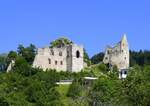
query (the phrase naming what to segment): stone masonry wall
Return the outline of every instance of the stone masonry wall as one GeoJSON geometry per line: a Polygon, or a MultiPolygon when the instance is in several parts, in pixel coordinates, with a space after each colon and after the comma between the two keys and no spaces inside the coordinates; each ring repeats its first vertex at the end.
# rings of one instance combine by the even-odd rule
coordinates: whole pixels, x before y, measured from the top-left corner
{"type": "Polygon", "coordinates": [[[120,69],[128,69],[129,67],[129,50],[128,43],[125,35],[122,40],[116,45],[113,47],[108,47],[106,50],[105,55],[103,61],[103,62],[107,64],[108,63],[110,63],[112,65],[116,65],[120,71],[120,69]]]}
{"type": "Polygon", "coordinates": [[[77,44],[71,44],[73,45],[69,45],[59,48],[48,48],[50,47],[44,48],[39,48],[38,51],[37,56],[36,54],[35,59],[33,63],[33,67],[39,67],[45,70],[48,69],[56,69],[58,71],[66,71],[77,72],[81,71],[82,68],[83,70],[83,47],[81,46],[75,45],[77,44]],[[76,53],[78,51],[80,55],[81,56],[77,58],[76,53]]]}

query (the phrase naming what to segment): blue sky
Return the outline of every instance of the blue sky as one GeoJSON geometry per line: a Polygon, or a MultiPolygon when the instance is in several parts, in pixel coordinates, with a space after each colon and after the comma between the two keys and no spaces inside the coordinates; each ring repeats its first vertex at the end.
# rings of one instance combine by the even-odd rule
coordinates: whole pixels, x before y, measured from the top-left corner
{"type": "Polygon", "coordinates": [[[130,49],[134,50],[145,49],[150,49],[150,0],[1,0],[0,3],[0,53],[7,52],[11,50],[16,50],[18,44],[22,44],[26,46],[32,43],[39,47],[43,47],[49,44],[49,42],[57,38],[65,36],[69,38],[78,44],[82,44],[86,49],[90,56],[91,56],[105,49],[106,45],[111,44],[117,43],[121,38],[124,33],[126,33],[130,45],[130,49]]]}

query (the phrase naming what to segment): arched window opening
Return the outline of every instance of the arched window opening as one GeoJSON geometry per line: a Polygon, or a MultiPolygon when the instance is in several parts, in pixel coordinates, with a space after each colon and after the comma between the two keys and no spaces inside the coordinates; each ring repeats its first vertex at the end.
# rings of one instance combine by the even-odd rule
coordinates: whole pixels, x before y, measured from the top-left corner
{"type": "Polygon", "coordinates": [[[51,64],[51,60],[52,59],[48,58],[48,63],[51,64]]]}
{"type": "Polygon", "coordinates": [[[107,54],[110,54],[110,51],[108,49],[107,54]]]}
{"type": "Polygon", "coordinates": [[[59,56],[62,56],[62,52],[59,52],[59,56]]]}
{"type": "Polygon", "coordinates": [[[105,57],[106,60],[108,60],[108,57],[105,57]]]}
{"type": "Polygon", "coordinates": [[[63,61],[60,61],[60,64],[63,65],[63,61]]]}
{"type": "Polygon", "coordinates": [[[54,55],[54,51],[52,49],[51,51],[51,55],[54,55]]]}
{"type": "Polygon", "coordinates": [[[124,74],[127,74],[127,71],[124,71],[124,74]]]}
{"type": "Polygon", "coordinates": [[[55,65],[57,65],[57,61],[55,61],[55,65]]]}
{"type": "Polygon", "coordinates": [[[126,60],[126,57],[123,58],[126,60]]]}
{"type": "Polygon", "coordinates": [[[78,51],[76,51],[76,57],[79,58],[80,56],[80,52],[78,51]]]}

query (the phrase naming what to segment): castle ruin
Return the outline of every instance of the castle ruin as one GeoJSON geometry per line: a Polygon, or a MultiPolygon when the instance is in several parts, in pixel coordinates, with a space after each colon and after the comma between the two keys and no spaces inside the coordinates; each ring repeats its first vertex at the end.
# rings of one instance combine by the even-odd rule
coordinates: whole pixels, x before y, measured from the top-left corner
{"type": "Polygon", "coordinates": [[[66,71],[75,72],[79,72],[83,69],[84,65],[83,56],[84,52],[83,47],[76,44],[70,44],[68,45],[64,45],[60,47],[51,47],[53,48],[48,47],[42,48],[38,48],[37,52],[37,56],[36,54],[35,59],[33,63],[33,67],[38,67],[44,69],[42,70],[51,69],[56,69],[58,71],[66,71]]]}
{"type": "Polygon", "coordinates": [[[126,78],[128,69],[129,69],[129,46],[127,40],[126,35],[124,35],[121,41],[114,46],[115,47],[108,46],[106,49],[103,61],[105,64],[109,64],[111,68],[111,66],[116,66],[117,66],[117,67],[119,71],[119,78],[126,78]]]}

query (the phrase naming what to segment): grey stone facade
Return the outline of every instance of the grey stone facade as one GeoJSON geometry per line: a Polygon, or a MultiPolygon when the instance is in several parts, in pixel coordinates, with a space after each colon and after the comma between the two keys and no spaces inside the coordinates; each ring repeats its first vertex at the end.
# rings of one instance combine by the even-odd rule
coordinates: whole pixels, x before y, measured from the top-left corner
{"type": "Polygon", "coordinates": [[[106,49],[105,54],[103,61],[105,64],[109,64],[113,66],[116,65],[118,69],[120,74],[119,73],[119,78],[123,78],[126,77],[127,73],[127,71],[129,68],[129,46],[127,40],[126,35],[124,35],[121,41],[118,43],[113,47],[108,46],[106,49]]]}
{"type": "Polygon", "coordinates": [[[50,47],[42,48],[38,48],[37,52],[37,56],[36,54],[35,59],[33,63],[33,67],[39,67],[45,70],[48,69],[56,69],[58,71],[63,71],[78,72],[82,70],[84,66],[83,55],[83,47],[81,46],[79,46],[75,44],[70,44],[72,45],[68,45],[58,48],[59,47],[49,48],[50,47]]]}

